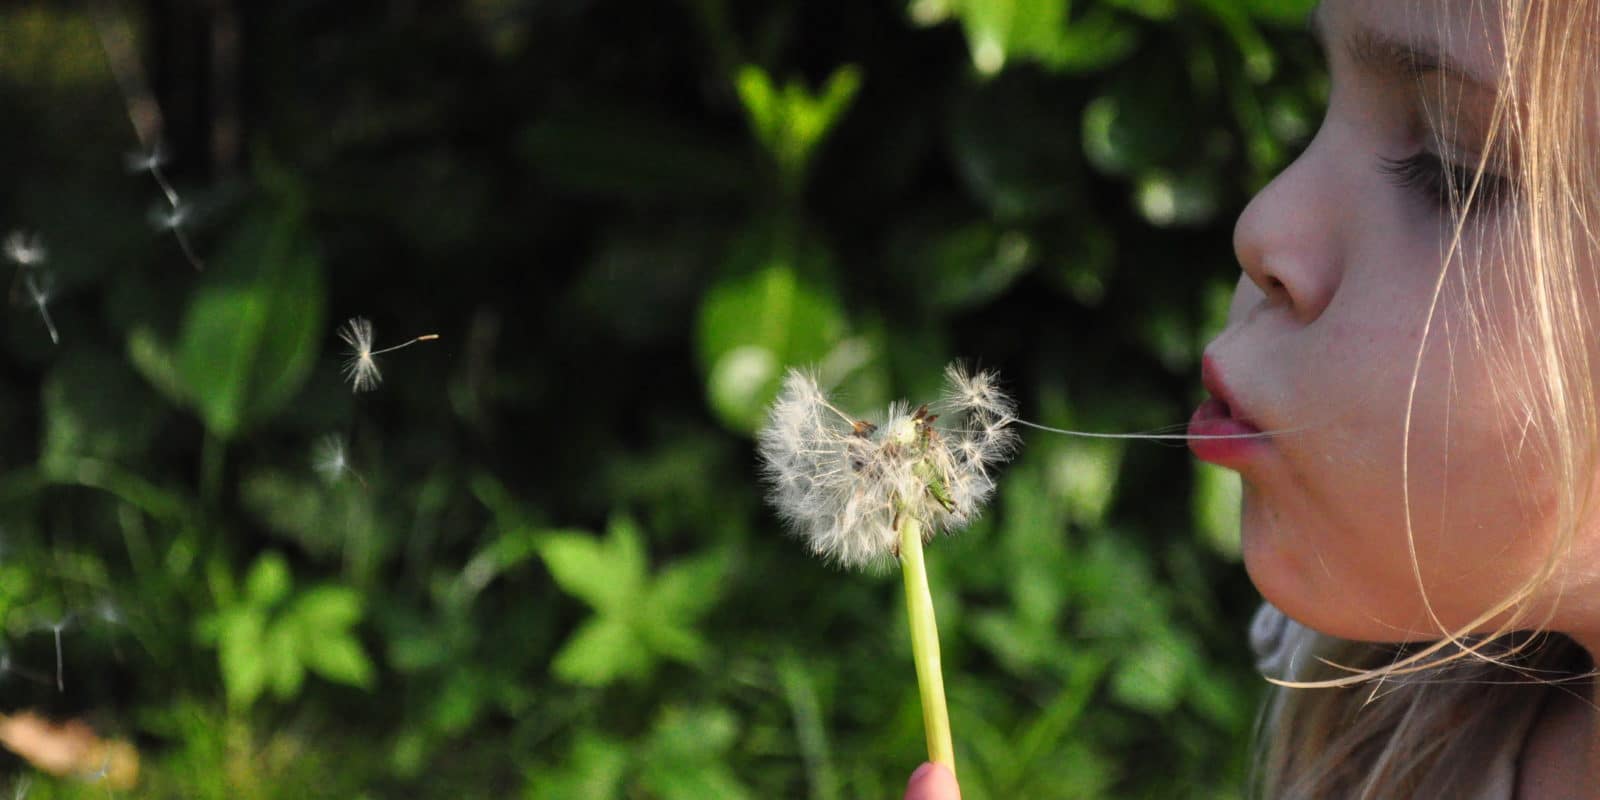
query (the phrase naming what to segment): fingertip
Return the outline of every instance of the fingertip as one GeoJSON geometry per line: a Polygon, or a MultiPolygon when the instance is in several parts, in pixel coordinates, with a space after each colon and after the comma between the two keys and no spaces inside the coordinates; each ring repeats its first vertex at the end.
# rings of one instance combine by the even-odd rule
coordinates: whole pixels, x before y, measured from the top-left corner
{"type": "Polygon", "coordinates": [[[960,796],[959,788],[953,773],[944,765],[927,761],[915,770],[908,781],[905,800],[959,800],[960,796]]]}

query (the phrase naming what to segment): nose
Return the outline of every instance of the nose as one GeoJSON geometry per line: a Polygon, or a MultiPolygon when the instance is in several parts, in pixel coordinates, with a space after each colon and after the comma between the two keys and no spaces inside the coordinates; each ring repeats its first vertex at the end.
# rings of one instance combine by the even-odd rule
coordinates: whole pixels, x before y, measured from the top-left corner
{"type": "Polygon", "coordinates": [[[1320,134],[1306,151],[1255,195],[1237,220],[1233,238],[1235,253],[1247,277],[1264,294],[1267,305],[1281,305],[1302,324],[1317,320],[1331,301],[1340,279],[1338,176],[1321,162],[1320,134]]]}

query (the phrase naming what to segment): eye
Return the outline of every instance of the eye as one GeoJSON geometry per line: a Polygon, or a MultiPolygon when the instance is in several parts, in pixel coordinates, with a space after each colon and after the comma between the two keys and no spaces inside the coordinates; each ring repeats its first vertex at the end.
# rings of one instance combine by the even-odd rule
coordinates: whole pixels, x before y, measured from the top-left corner
{"type": "MultiPolygon", "coordinates": [[[[1380,171],[1389,176],[1393,184],[1416,191],[1432,206],[1440,211],[1450,209],[1454,198],[1456,206],[1465,201],[1466,193],[1474,181],[1475,168],[1447,163],[1439,157],[1426,151],[1420,151],[1414,155],[1403,159],[1380,158],[1380,171]]],[[[1486,208],[1491,210],[1505,201],[1511,190],[1511,182],[1502,176],[1485,171],[1479,180],[1478,191],[1473,203],[1472,213],[1486,208]]]]}

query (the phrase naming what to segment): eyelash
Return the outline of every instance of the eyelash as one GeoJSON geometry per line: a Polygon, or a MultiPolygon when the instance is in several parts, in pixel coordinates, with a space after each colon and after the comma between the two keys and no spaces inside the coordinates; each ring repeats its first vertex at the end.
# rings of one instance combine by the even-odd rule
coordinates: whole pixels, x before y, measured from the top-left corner
{"type": "MultiPolygon", "coordinates": [[[[1380,158],[1380,171],[1390,176],[1391,182],[1396,185],[1414,190],[1438,210],[1450,209],[1450,195],[1455,194],[1463,199],[1474,178],[1474,168],[1445,163],[1441,158],[1426,151],[1420,151],[1414,155],[1401,159],[1380,158]]],[[[1510,180],[1486,171],[1481,176],[1477,195],[1474,200],[1471,212],[1486,208],[1491,210],[1503,201],[1511,189],[1510,180]]]]}

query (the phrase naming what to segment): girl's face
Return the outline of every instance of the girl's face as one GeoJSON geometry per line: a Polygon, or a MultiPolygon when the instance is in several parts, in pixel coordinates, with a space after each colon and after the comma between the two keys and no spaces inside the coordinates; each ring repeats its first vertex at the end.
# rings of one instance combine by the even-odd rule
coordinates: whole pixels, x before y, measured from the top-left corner
{"type": "MultiPolygon", "coordinates": [[[[1234,245],[1244,271],[1234,296],[1227,330],[1206,350],[1209,364],[1235,400],[1235,412],[1263,430],[1301,429],[1255,443],[1227,463],[1243,475],[1242,537],[1246,568],[1265,597],[1305,624],[1335,636],[1382,642],[1438,637],[1440,623],[1454,631],[1506,596],[1543,563],[1549,551],[1551,488],[1536,459],[1516,366],[1486,359],[1466,312],[1476,306],[1483,326],[1510,320],[1511,294],[1498,279],[1510,266],[1497,251],[1504,232],[1492,196],[1476,201],[1449,270],[1443,269],[1454,226],[1441,203],[1439,164],[1473,173],[1488,135],[1494,86],[1501,76],[1500,21],[1480,0],[1325,0],[1315,18],[1332,81],[1328,111],[1308,150],[1255,197],[1237,222],[1234,245]]],[[[1575,563],[1600,563],[1600,550],[1579,537],[1575,563]]],[[[1491,161],[1480,190],[1493,193],[1498,169],[1491,161]]],[[[1580,613],[1569,594],[1562,612],[1580,613]]]]}

